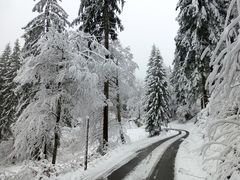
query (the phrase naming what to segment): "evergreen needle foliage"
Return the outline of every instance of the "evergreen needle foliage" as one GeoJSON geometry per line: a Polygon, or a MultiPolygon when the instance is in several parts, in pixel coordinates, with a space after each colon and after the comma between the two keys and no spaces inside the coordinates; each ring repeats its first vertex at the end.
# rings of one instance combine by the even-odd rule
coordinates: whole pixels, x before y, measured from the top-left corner
{"type": "Polygon", "coordinates": [[[146,131],[150,133],[150,137],[151,136],[161,131],[161,126],[167,123],[168,123],[169,117],[169,107],[168,103],[169,99],[168,86],[166,79],[166,71],[163,66],[163,60],[159,50],[154,46],[153,46],[150,59],[149,60],[146,81],[146,86],[145,103],[144,101],[145,107],[145,112],[146,112],[145,116],[147,125],[146,127],[146,131]]]}

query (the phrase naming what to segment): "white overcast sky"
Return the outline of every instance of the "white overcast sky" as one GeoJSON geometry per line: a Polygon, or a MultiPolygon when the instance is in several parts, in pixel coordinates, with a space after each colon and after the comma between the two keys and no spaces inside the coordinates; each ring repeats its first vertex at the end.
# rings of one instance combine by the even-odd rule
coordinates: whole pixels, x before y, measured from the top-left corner
{"type": "MultiPolygon", "coordinates": [[[[137,73],[137,77],[143,79],[147,68],[147,64],[149,57],[152,45],[155,44],[159,47],[166,65],[171,65],[173,60],[175,47],[174,38],[176,36],[178,25],[175,20],[177,13],[175,9],[178,0],[127,0],[121,16],[122,22],[125,28],[125,30],[119,34],[119,38],[124,46],[130,46],[134,57],[134,61],[138,62],[139,68],[137,73]]],[[[35,2],[32,0],[0,0],[0,50],[1,52],[9,41],[13,45],[14,40],[23,34],[22,28],[37,14],[31,12],[35,2]]],[[[72,20],[77,14],[80,0],[62,0],[62,7],[66,10],[69,15],[69,19],[72,20]]]]}

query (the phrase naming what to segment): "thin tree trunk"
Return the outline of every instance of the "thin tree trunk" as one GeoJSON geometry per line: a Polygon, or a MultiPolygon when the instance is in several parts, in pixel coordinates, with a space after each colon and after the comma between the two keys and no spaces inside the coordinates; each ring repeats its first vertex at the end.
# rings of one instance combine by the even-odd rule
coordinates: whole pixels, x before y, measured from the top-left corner
{"type": "MultiPolygon", "coordinates": [[[[107,103],[109,98],[109,81],[106,79],[104,83],[104,94],[107,102],[106,103],[104,107],[103,118],[103,148],[106,148],[108,141],[108,117],[109,119],[108,114],[109,108],[107,103]]],[[[106,0],[104,2],[104,9],[103,13],[104,21],[104,45],[106,49],[109,49],[109,21],[108,6],[109,2],[110,1],[106,0]]],[[[109,58],[109,56],[105,57],[108,58],[109,58]]]]}
{"type": "Polygon", "coordinates": [[[208,93],[206,87],[205,88],[206,82],[206,78],[203,73],[202,71],[202,109],[206,108],[206,107],[208,103],[208,93]]]}
{"type": "MultiPolygon", "coordinates": [[[[123,132],[122,125],[121,120],[122,122],[121,117],[121,103],[120,98],[119,83],[119,76],[118,73],[116,78],[117,94],[117,99],[116,97],[117,104],[116,108],[117,110],[117,120],[119,124],[120,128],[120,129],[119,131],[122,144],[125,144],[126,143],[123,132]]],[[[118,60],[117,62],[117,67],[118,65],[118,60]]]]}
{"type": "Polygon", "coordinates": [[[109,14],[108,10],[109,0],[105,0],[104,3],[104,10],[103,14],[104,18],[104,45],[106,49],[109,49],[109,14]]]}
{"type": "Polygon", "coordinates": [[[85,164],[84,169],[85,170],[87,170],[88,160],[88,148],[89,134],[89,117],[87,117],[87,121],[86,132],[86,136],[85,151],[85,159],[84,166],[85,164]]]}
{"type": "Polygon", "coordinates": [[[138,118],[140,121],[141,117],[141,110],[139,106],[138,108],[138,118]]]}
{"type": "Polygon", "coordinates": [[[44,148],[44,153],[43,151],[44,155],[44,159],[47,159],[47,143],[45,141],[44,148]]]}
{"type": "Polygon", "coordinates": [[[109,95],[109,81],[105,81],[107,82],[104,82],[104,93],[106,100],[107,101],[104,107],[103,125],[103,147],[104,149],[107,145],[108,141],[108,117],[109,119],[108,114],[109,108],[107,103],[108,103],[109,95]]]}
{"type": "Polygon", "coordinates": [[[54,164],[56,164],[57,150],[57,149],[59,145],[60,140],[59,131],[59,124],[61,116],[61,98],[60,96],[57,103],[56,116],[56,123],[54,131],[55,131],[54,134],[54,144],[53,153],[52,164],[56,165],[54,164]]]}
{"type": "Polygon", "coordinates": [[[49,5],[47,4],[45,11],[46,20],[44,21],[46,21],[45,28],[45,32],[48,32],[50,27],[50,19],[49,15],[50,17],[49,12],[50,8],[49,10],[49,5]]]}
{"type": "Polygon", "coordinates": [[[121,111],[120,96],[118,92],[117,97],[117,118],[120,128],[120,133],[119,131],[120,135],[120,136],[122,144],[125,144],[126,142],[124,137],[122,125],[121,120],[121,111]]]}

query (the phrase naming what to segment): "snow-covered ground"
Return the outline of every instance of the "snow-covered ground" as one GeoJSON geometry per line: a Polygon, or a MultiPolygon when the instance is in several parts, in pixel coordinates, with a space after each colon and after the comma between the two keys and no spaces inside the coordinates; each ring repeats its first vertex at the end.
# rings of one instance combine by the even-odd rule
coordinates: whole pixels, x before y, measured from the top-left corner
{"type": "Polygon", "coordinates": [[[179,150],[177,154],[175,168],[175,179],[178,180],[197,180],[206,179],[207,175],[207,171],[204,171],[203,163],[203,159],[201,155],[200,156],[201,150],[201,148],[204,142],[203,139],[203,135],[204,135],[200,128],[196,126],[193,121],[183,124],[181,124],[176,121],[170,124],[171,128],[183,129],[189,131],[190,133],[189,137],[181,144],[179,150]]]}

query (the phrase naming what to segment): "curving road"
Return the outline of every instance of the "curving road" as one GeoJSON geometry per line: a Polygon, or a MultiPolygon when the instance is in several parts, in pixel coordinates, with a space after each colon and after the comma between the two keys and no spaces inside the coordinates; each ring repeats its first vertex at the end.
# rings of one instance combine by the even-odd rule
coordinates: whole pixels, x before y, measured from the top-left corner
{"type": "Polygon", "coordinates": [[[169,146],[154,169],[153,173],[152,173],[148,179],[149,180],[174,180],[174,175],[175,159],[180,145],[183,141],[185,139],[189,136],[189,132],[185,131],[186,133],[186,135],[179,139],[169,146]]]}
{"type": "Polygon", "coordinates": [[[100,180],[121,180],[123,179],[135,168],[149,155],[157,148],[163,144],[163,143],[176,137],[181,135],[183,131],[187,134],[178,139],[168,147],[166,151],[163,154],[161,158],[148,178],[148,180],[155,180],[153,179],[160,180],[174,180],[174,172],[175,158],[179,147],[183,140],[184,139],[188,137],[189,133],[189,132],[183,130],[179,130],[173,129],[178,132],[178,134],[165,139],[159,141],[147,147],[142,149],[137,152],[137,156],[135,157],[119,168],[115,170],[110,174],[106,177],[102,177],[97,179],[100,180]]]}

